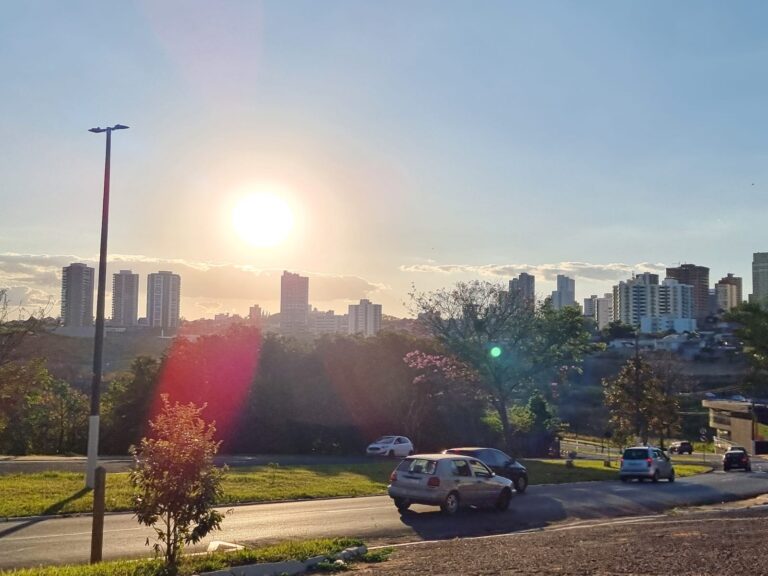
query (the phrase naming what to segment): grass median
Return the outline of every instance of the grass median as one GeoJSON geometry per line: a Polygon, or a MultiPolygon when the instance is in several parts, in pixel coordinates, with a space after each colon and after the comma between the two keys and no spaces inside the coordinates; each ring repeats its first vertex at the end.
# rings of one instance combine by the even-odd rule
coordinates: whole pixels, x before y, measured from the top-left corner
{"type": "MultiPolygon", "coordinates": [[[[385,494],[389,476],[397,463],[391,459],[357,464],[305,466],[285,466],[271,465],[248,468],[229,468],[222,483],[224,495],[218,505],[223,506],[243,503],[385,494]]],[[[0,475],[0,517],[21,517],[39,515],[90,513],[92,506],[92,493],[83,488],[83,474],[69,472],[45,472],[44,473],[0,475]]],[[[567,467],[564,460],[531,460],[523,462],[528,468],[530,485],[585,481],[616,480],[618,474],[615,462],[612,468],[605,467],[602,461],[576,460],[573,467],[567,467]]],[[[127,473],[111,473],[107,475],[106,511],[131,511],[131,490],[127,473]]],[[[677,475],[682,477],[707,471],[710,467],[675,464],[677,475]]]]}

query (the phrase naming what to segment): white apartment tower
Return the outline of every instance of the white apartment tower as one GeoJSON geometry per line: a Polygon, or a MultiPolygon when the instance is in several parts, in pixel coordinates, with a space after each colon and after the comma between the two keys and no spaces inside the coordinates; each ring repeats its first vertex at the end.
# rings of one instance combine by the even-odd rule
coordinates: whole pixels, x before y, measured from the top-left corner
{"type": "Polygon", "coordinates": [[[575,298],[575,280],[563,275],[557,275],[557,289],[552,292],[551,298],[553,308],[558,310],[567,306],[573,306],[577,305],[575,298]]]}
{"type": "Polygon", "coordinates": [[[382,306],[379,304],[374,304],[366,299],[362,299],[358,305],[349,305],[348,314],[348,318],[349,334],[361,334],[365,336],[372,336],[378,333],[381,327],[382,306]]]}
{"type": "Polygon", "coordinates": [[[768,306],[768,252],[758,252],[753,254],[752,273],[753,292],[749,300],[764,306],[768,306]]]}
{"type": "Polygon", "coordinates": [[[602,298],[592,294],[589,298],[584,298],[584,308],[583,315],[590,318],[595,321],[598,329],[603,329],[612,321],[613,311],[613,293],[606,293],[602,298]]]}
{"type": "Polygon", "coordinates": [[[309,327],[309,313],[310,309],[308,288],[309,278],[295,273],[284,271],[281,281],[280,324],[281,333],[291,335],[306,333],[309,327]]]}
{"type": "Polygon", "coordinates": [[[682,284],[671,278],[666,279],[662,285],[658,285],[658,274],[643,273],[621,283],[613,288],[613,319],[628,325],[638,327],[645,333],[661,332],[671,329],[678,332],[695,330],[696,323],[693,318],[694,308],[694,289],[692,285],[682,284]]]}
{"type": "Polygon", "coordinates": [[[742,278],[733,276],[730,272],[727,276],[722,278],[715,286],[715,296],[717,303],[717,309],[727,312],[739,305],[742,301],[742,278]]]}
{"type": "Polygon", "coordinates": [[[122,270],[117,274],[113,274],[112,295],[112,324],[118,326],[133,326],[137,325],[138,315],[138,301],[139,275],[134,273],[130,270],[122,270]]]}
{"type": "Polygon", "coordinates": [[[62,269],[61,314],[64,327],[87,327],[92,326],[94,321],[93,304],[94,282],[94,269],[82,263],[74,263],[62,269]]]}
{"type": "Polygon", "coordinates": [[[180,311],[180,276],[169,271],[148,274],[147,289],[147,320],[149,328],[157,328],[173,330],[179,327],[180,311]]]}

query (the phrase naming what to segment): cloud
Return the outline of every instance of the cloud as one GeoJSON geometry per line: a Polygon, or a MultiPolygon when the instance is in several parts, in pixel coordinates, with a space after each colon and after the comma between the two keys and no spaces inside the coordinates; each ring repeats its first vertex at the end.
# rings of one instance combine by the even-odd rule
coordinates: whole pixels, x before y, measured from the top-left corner
{"type": "Polygon", "coordinates": [[[400,266],[401,271],[406,272],[440,274],[446,275],[457,274],[499,278],[512,278],[523,272],[534,275],[546,281],[554,281],[557,275],[561,274],[584,281],[618,281],[630,278],[633,273],[648,272],[664,274],[666,267],[663,263],[651,263],[645,262],[634,264],[617,263],[599,264],[583,262],[561,262],[555,263],[534,265],[524,264],[505,264],[473,265],[451,264],[417,264],[400,266]]]}

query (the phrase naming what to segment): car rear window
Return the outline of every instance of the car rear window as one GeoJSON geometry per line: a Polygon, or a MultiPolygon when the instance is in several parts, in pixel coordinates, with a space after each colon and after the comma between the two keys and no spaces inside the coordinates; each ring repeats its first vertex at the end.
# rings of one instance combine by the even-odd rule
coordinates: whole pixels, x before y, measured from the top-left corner
{"type": "Polygon", "coordinates": [[[401,472],[416,473],[434,475],[436,470],[437,465],[437,461],[421,458],[415,458],[413,459],[405,459],[398,465],[397,470],[401,472]]]}
{"type": "Polygon", "coordinates": [[[647,449],[637,448],[632,449],[627,449],[624,451],[623,458],[626,460],[638,460],[645,459],[649,457],[647,449]]]}

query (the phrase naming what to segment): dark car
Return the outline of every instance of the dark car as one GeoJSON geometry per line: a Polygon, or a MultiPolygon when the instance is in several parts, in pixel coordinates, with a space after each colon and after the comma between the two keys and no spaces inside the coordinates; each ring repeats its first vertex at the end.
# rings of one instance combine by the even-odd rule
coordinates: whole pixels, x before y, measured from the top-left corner
{"type": "Polygon", "coordinates": [[[734,468],[738,468],[743,469],[747,472],[751,472],[751,462],[750,457],[745,448],[739,447],[732,447],[723,455],[723,470],[728,471],[734,468]]]}
{"type": "Polygon", "coordinates": [[[492,469],[496,474],[507,478],[513,481],[515,489],[518,494],[524,493],[528,485],[528,473],[526,468],[513,458],[501,451],[493,448],[471,447],[463,447],[459,448],[451,448],[442,453],[459,454],[476,458],[484,463],[492,469]]]}
{"type": "Polygon", "coordinates": [[[669,448],[669,452],[673,454],[693,454],[693,447],[690,441],[679,441],[671,443],[669,448]]]}

